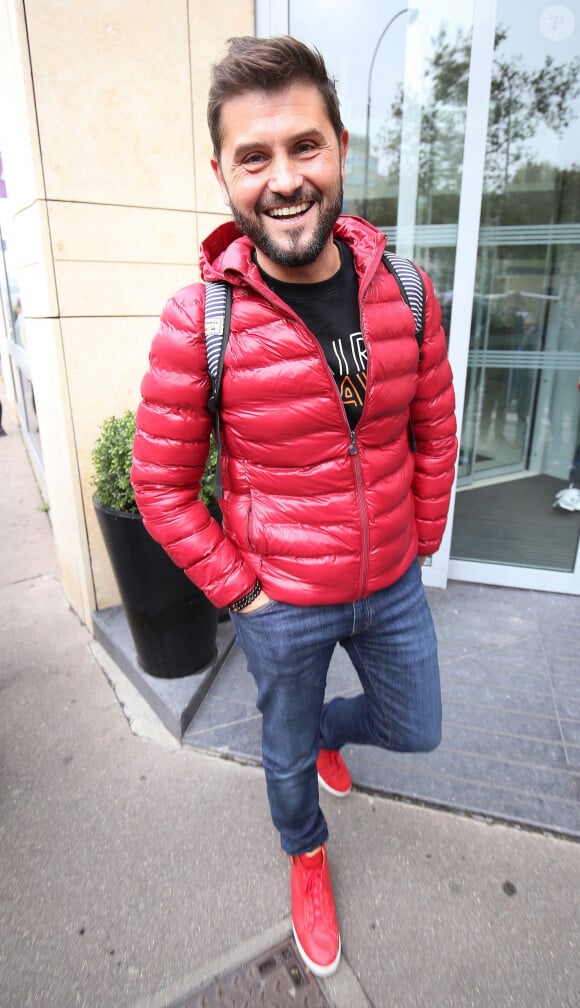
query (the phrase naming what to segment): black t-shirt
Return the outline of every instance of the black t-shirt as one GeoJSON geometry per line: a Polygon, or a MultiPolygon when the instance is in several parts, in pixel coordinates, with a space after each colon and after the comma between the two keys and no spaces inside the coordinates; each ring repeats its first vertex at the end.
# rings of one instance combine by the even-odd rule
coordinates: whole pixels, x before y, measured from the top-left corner
{"type": "Polygon", "coordinates": [[[310,284],[296,284],[279,281],[260,271],[266,283],[276,294],[292,308],[317,338],[337,385],[351,429],[355,427],[361,415],[365,396],[367,372],[367,354],[360,327],[360,317],[358,305],[358,280],[351,251],[344,243],[336,242],[340,252],[341,264],[337,273],[327,280],[310,284]]]}

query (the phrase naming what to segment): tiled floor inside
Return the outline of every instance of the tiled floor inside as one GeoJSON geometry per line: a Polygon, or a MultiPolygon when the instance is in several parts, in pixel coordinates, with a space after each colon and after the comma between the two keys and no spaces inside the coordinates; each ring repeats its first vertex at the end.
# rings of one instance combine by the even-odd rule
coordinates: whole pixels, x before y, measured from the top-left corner
{"type": "MultiPolygon", "coordinates": [[[[344,751],[355,786],[371,791],[580,837],[580,599],[570,596],[451,582],[446,590],[427,589],[438,633],[444,709],[443,743],[431,754],[400,755],[365,747],[347,747],[344,751]]],[[[252,763],[260,763],[260,716],[255,707],[255,687],[241,652],[235,645],[183,738],[184,744],[252,763]]],[[[327,696],[358,692],[358,679],[340,646],[333,656],[327,684],[327,696]]]]}

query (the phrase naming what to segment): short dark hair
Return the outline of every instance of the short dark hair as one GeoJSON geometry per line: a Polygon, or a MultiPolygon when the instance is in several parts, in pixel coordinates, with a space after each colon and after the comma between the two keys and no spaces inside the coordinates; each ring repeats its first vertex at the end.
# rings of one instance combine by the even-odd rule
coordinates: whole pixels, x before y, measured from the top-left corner
{"type": "Polygon", "coordinates": [[[229,39],[227,56],[212,66],[207,115],[209,129],[215,157],[219,159],[223,137],[220,120],[223,103],[229,99],[251,91],[277,92],[296,82],[311,83],[317,87],[323,99],[329,119],[339,142],[344,131],[335,80],[329,76],[322,56],[317,49],[311,49],[303,43],[289,36],[262,38],[243,36],[229,39]]]}

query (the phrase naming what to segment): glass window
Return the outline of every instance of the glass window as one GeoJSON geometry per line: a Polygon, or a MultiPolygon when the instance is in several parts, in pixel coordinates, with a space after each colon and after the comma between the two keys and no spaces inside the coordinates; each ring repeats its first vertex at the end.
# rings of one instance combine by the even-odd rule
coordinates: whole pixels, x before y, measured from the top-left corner
{"type": "Polygon", "coordinates": [[[580,141],[580,61],[572,11],[531,2],[524,17],[518,0],[499,0],[498,7],[477,269],[456,508],[451,554],[454,558],[567,571],[573,571],[580,529],[580,488],[578,492],[578,512],[568,506],[577,496],[566,491],[580,481],[573,464],[580,438],[580,342],[577,331],[580,314],[580,170],[576,159],[580,141]]]}

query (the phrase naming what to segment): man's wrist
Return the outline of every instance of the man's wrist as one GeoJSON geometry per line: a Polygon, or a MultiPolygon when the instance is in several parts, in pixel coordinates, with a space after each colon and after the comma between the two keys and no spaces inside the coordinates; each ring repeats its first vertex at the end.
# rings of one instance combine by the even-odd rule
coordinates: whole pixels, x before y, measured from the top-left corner
{"type": "Polygon", "coordinates": [[[256,579],[254,586],[243,596],[229,605],[230,612],[239,612],[251,604],[259,595],[262,590],[262,586],[260,580],[256,579]]]}

